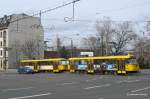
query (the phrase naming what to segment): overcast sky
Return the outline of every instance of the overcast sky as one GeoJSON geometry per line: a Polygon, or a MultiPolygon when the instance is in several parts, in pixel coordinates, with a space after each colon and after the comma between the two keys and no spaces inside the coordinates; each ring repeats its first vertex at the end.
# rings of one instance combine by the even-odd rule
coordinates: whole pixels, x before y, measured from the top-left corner
{"type": "MultiPolygon", "coordinates": [[[[85,37],[91,34],[92,36],[96,32],[94,27],[95,21],[104,17],[105,16],[110,17],[112,20],[117,21],[121,21],[130,20],[135,21],[138,23],[150,20],[150,10],[149,12],[150,6],[150,0],[81,0],[75,4],[75,20],[79,20],[78,21],[72,22],[66,22],[64,21],[64,17],[72,17],[72,5],[69,5],[65,7],[46,13],[42,16],[42,21],[45,31],[46,38],[48,38],[52,39],[55,34],[57,33],[62,36],[64,35],[69,37],[72,38],[78,38],[77,35],[75,34],[81,34],[79,35],[78,36],[85,36],[85,37]]],[[[19,13],[23,13],[23,12],[31,15],[35,13],[39,12],[39,10],[46,10],[69,2],[74,0],[0,0],[0,5],[1,3],[0,10],[0,16],[1,18],[4,14],[11,15],[9,14],[19,13]]]]}

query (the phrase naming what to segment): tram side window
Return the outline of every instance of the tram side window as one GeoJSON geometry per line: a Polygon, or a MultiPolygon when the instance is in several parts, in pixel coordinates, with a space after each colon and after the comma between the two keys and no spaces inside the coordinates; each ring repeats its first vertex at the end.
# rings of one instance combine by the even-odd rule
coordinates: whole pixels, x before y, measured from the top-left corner
{"type": "Polygon", "coordinates": [[[69,64],[69,62],[65,60],[64,61],[60,61],[60,64],[65,65],[69,64]]]}
{"type": "Polygon", "coordinates": [[[52,62],[48,61],[47,60],[46,65],[52,65],[52,62]]]}
{"type": "Polygon", "coordinates": [[[81,64],[81,61],[78,61],[78,64],[81,64]]]}

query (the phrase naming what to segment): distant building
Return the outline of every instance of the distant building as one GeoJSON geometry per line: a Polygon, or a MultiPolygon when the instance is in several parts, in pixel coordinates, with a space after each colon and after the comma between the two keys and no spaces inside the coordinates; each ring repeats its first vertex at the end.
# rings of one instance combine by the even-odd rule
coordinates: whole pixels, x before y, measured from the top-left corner
{"type": "Polygon", "coordinates": [[[94,52],[80,52],[80,55],[83,56],[93,57],[94,56],[94,52]]]}
{"type": "Polygon", "coordinates": [[[44,57],[45,59],[52,58],[59,58],[59,53],[56,51],[44,51],[44,57]]]}
{"type": "MultiPolygon", "coordinates": [[[[66,48],[67,51],[70,52],[70,53],[68,53],[68,55],[66,55],[66,57],[63,57],[63,58],[69,58],[69,57],[85,57],[86,55],[81,55],[81,51],[83,54],[84,52],[87,53],[87,52],[91,52],[92,53],[92,57],[94,53],[93,52],[91,52],[91,50],[90,49],[76,48],[75,46],[72,50],[71,48],[66,48]],[[73,53],[71,54],[71,53],[73,53]]],[[[48,59],[47,58],[58,58],[58,57],[62,57],[62,56],[60,56],[62,54],[55,50],[46,50],[44,51],[44,58],[48,59]]]]}
{"type": "MultiPolygon", "coordinates": [[[[14,52],[14,48],[16,43],[23,44],[27,41],[32,40],[32,41],[34,40],[38,41],[40,47],[42,47],[44,42],[44,31],[42,25],[41,27],[40,19],[37,17],[35,17],[29,16],[25,14],[15,14],[7,16],[5,15],[4,17],[0,18],[0,69],[15,68],[16,68],[17,64],[17,54],[20,54],[18,50],[17,52],[17,48],[14,52]]],[[[44,49],[40,49],[39,56],[39,58],[43,58],[44,56],[44,49]]],[[[25,57],[26,56],[22,56],[21,59],[24,59],[25,57]]],[[[34,50],[33,51],[34,53],[34,50]]]]}

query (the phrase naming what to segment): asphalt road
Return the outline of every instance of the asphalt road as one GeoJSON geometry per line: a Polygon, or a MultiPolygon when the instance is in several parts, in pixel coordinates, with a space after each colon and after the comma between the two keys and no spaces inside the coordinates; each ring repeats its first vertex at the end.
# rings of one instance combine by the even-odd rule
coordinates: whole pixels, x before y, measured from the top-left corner
{"type": "Polygon", "coordinates": [[[143,70],[138,74],[134,74],[126,76],[105,75],[92,75],[80,74],[62,73],[56,74],[52,73],[26,74],[18,74],[15,72],[11,72],[11,71],[4,73],[6,72],[0,72],[0,99],[150,99],[150,70],[143,70]]]}

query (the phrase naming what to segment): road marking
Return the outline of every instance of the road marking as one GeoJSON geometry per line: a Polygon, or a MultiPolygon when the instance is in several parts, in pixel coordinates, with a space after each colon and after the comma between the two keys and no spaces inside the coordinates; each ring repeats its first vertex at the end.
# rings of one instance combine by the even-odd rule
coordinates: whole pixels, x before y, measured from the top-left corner
{"type": "Polygon", "coordinates": [[[1,91],[13,91],[22,90],[26,90],[34,88],[35,87],[27,87],[25,88],[19,88],[9,89],[5,89],[1,91]]]}
{"type": "Polygon", "coordinates": [[[104,87],[108,87],[112,85],[110,84],[105,84],[103,85],[95,86],[83,88],[86,90],[97,88],[104,87]]]}
{"type": "Polygon", "coordinates": [[[115,83],[123,83],[125,81],[118,81],[115,83]]]}
{"type": "Polygon", "coordinates": [[[67,82],[65,83],[60,84],[62,85],[67,85],[76,84],[76,82],[67,82]]]}
{"type": "Polygon", "coordinates": [[[104,77],[105,76],[100,76],[99,79],[103,79],[104,77]]]}
{"type": "Polygon", "coordinates": [[[118,84],[126,82],[126,80],[122,80],[124,81],[118,81],[115,83],[120,83],[118,84]]]}
{"type": "Polygon", "coordinates": [[[148,96],[148,94],[144,93],[138,94],[130,93],[132,94],[127,93],[127,96],[148,96]]]}
{"type": "Polygon", "coordinates": [[[10,99],[25,99],[29,98],[38,97],[49,95],[53,94],[51,93],[46,93],[44,94],[40,94],[28,96],[19,97],[11,98],[7,98],[10,99]]]}
{"type": "Polygon", "coordinates": [[[141,80],[125,80],[116,82],[117,83],[128,83],[139,82],[141,80]]]}
{"type": "Polygon", "coordinates": [[[103,79],[103,76],[100,77],[91,79],[86,80],[86,82],[91,82],[96,80],[103,79]]]}
{"type": "Polygon", "coordinates": [[[146,88],[139,89],[131,91],[132,92],[136,92],[145,90],[150,89],[150,87],[146,87],[146,88]]]}
{"type": "Polygon", "coordinates": [[[85,81],[87,82],[91,82],[97,80],[95,77],[94,79],[91,79],[85,81]]]}
{"type": "Polygon", "coordinates": [[[141,80],[130,80],[125,82],[128,82],[126,83],[138,82],[141,80]]]}
{"type": "Polygon", "coordinates": [[[143,79],[150,80],[150,78],[140,78],[143,79]]]}

